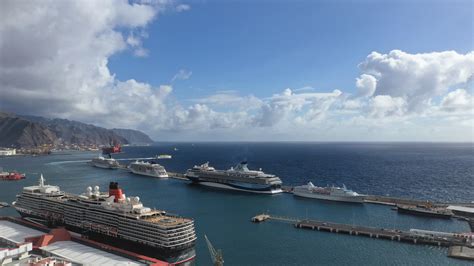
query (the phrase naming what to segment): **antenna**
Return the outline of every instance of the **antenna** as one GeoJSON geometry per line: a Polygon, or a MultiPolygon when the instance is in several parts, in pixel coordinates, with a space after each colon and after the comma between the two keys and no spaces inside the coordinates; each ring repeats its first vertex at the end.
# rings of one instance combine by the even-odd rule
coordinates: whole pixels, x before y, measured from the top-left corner
{"type": "Polygon", "coordinates": [[[212,244],[209,240],[206,235],[204,235],[206,242],[208,248],[211,256],[212,261],[214,265],[215,266],[223,266],[224,262],[222,252],[223,251],[219,250],[216,251],[212,244]]]}
{"type": "Polygon", "coordinates": [[[44,182],[45,180],[43,176],[43,174],[41,174],[40,177],[39,182],[39,186],[42,187],[44,186],[44,182]]]}

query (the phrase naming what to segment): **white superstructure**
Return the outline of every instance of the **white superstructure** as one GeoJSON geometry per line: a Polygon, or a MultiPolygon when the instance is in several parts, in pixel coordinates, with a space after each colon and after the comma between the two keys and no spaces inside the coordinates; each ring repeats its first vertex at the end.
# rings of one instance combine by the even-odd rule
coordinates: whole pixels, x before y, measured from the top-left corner
{"type": "Polygon", "coordinates": [[[159,164],[146,162],[142,161],[136,161],[132,163],[127,167],[131,170],[131,172],[135,174],[148,176],[161,178],[165,178],[169,177],[164,167],[159,164]]]}
{"type": "Polygon", "coordinates": [[[102,156],[100,156],[91,160],[91,164],[96,167],[108,169],[112,169],[119,168],[120,165],[119,164],[115,159],[111,158],[106,158],[102,156]]]}
{"type": "Polygon", "coordinates": [[[347,189],[344,184],[343,187],[333,187],[335,186],[327,187],[322,187],[314,186],[312,182],[308,182],[307,185],[298,186],[294,187],[293,192],[294,195],[303,197],[335,201],[350,202],[359,203],[363,203],[364,199],[364,196],[357,193],[351,190],[347,189]]]}
{"type": "Polygon", "coordinates": [[[267,194],[276,194],[282,192],[281,186],[282,182],[280,178],[274,175],[265,173],[261,170],[250,170],[247,166],[247,162],[242,162],[235,167],[232,167],[228,170],[217,170],[213,167],[209,166],[208,162],[201,165],[196,165],[191,169],[187,170],[186,177],[194,183],[206,186],[225,189],[242,191],[267,194]]]}
{"type": "Polygon", "coordinates": [[[156,155],[155,158],[158,159],[172,159],[172,155],[166,154],[159,154],[161,155],[156,155]]]}

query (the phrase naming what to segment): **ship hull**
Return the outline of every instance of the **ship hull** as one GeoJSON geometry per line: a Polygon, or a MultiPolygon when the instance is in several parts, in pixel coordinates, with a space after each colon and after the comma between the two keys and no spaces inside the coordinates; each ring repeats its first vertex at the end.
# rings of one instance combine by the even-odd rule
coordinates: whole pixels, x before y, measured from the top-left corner
{"type": "Polygon", "coordinates": [[[132,169],[129,168],[133,174],[146,176],[158,178],[168,178],[168,175],[156,175],[152,173],[148,173],[136,171],[132,169]]]}
{"type": "Polygon", "coordinates": [[[406,208],[401,207],[397,207],[397,211],[402,214],[407,214],[419,216],[429,217],[447,219],[449,219],[453,216],[449,214],[437,213],[422,211],[414,210],[406,208]]]}
{"type": "Polygon", "coordinates": [[[112,165],[108,165],[100,164],[92,163],[91,162],[92,166],[99,168],[106,169],[115,169],[119,167],[112,165]]]}
{"type": "Polygon", "coordinates": [[[347,197],[338,196],[324,195],[313,193],[304,193],[296,191],[292,193],[296,196],[308,198],[323,200],[330,201],[344,202],[351,203],[363,203],[365,198],[361,196],[347,197]]]}
{"type": "Polygon", "coordinates": [[[129,240],[97,233],[96,232],[86,231],[82,228],[66,224],[49,222],[40,216],[23,212],[17,209],[18,212],[24,220],[25,220],[39,224],[52,228],[62,226],[71,231],[80,234],[88,239],[89,239],[125,250],[140,254],[179,265],[193,260],[195,256],[194,243],[195,242],[189,243],[188,247],[180,248],[179,250],[175,250],[153,247],[129,240]]]}
{"type": "Polygon", "coordinates": [[[221,189],[225,189],[230,190],[246,192],[264,194],[277,194],[283,192],[281,188],[273,188],[270,186],[256,186],[251,184],[237,183],[223,183],[207,181],[204,181],[196,177],[187,176],[187,178],[195,184],[221,189]]]}

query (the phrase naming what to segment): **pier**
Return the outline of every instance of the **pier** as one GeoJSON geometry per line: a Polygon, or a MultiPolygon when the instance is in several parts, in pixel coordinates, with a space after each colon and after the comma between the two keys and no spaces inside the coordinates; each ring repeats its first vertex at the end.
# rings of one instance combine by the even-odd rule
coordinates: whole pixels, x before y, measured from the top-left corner
{"type": "Polygon", "coordinates": [[[168,173],[168,177],[171,178],[185,181],[189,181],[190,180],[185,177],[185,174],[174,172],[166,172],[168,173]]]}
{"type": "Polygon", "coordinates": [[[420,230],[413,229],[409,231],[405,231],[396,229],[391,229],[371,227],[322,221],[287,217],[270,215],[265,213],[254,216],[251,220],[252,222],[259,223],[269,220],[282,221],[294,224],[294,227],[300,229],[307,229],[356,236],[361,236],[379,239],[384,239],[394,241],[416,244],[422,244],[447,247],[454,246],[473,247],[473,234],[451,233],[420,230]]]}
{"type": "Polygon", "coordinates": [[[463,246],[451,246],[448,251],[448,256],[454,258],[468,260],[474,260],[474,248],[471,248],[463,246]]]}

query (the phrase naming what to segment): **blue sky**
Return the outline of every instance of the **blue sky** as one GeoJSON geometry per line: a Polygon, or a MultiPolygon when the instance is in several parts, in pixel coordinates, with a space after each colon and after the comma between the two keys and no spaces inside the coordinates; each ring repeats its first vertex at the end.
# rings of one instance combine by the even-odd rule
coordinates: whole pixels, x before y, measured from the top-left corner
{"type": "Polygon", "coordinates": [[[188,12],[169,12],[161,15],[147,27],[148,38],[144,40],[144,47],[150,51],[147,58],[134,57],[129,53],[121,53],[113,56],[108,66],[121,79],[133,78],[156,86],[169,83],[170,79],[182,68],[193,72],[190,79],[176,81],[173,86],[176,97],[184,100],[210,94],[222,90],[236,90],[243,94],[253,94],[258,97],[266,97],[289,87],[294,89],[310,86],[320,91],[330,91],[334,89],[355,90],[354,81],[360,72],[357,66],[372,50],[384,53],[397,49],[410,53],[423,53],[437,51],[454,50],[460,53],[467,53],[473,49],[472,2],[467,1],[257,1],[189,1],[191,8],[188,12]]]}
{"type": "Polygon", "coordinates": [[[289,140],[320,141],[474,141],[474,1],[282,1],[206,1],[160,0],[132,1],[127,0],[25,1],[5,0],[2,4],[3,15],[0,19],[0,34],[5,37],[0,44],[0,110],[76,120],[109,128],[129,128],[142,130],[157,140],[180,141],[216,140],[229,141],[289,140]]]}

